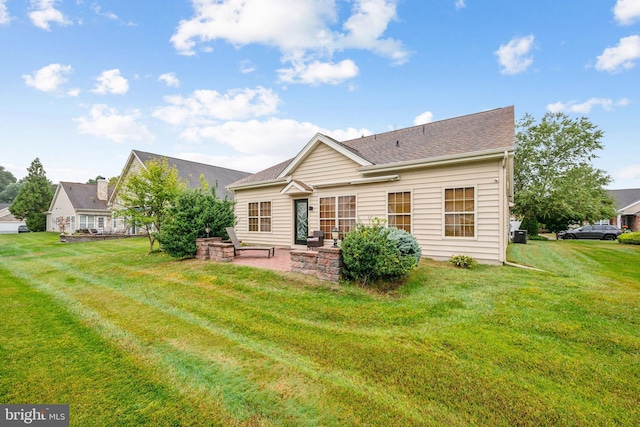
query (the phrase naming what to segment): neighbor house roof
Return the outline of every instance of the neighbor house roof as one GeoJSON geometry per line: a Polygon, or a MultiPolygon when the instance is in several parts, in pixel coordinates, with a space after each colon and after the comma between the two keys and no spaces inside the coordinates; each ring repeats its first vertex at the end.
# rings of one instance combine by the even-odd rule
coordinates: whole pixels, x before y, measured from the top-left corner
{"type": "Polygon", "coordinates": [[[514,106],[507,107],[429,123],[360,138],[339,142],[325,135],[317,134],[297,156],[233,183],[232,188],[276,180],[294,167],[296,162],[305,158],[301,155],[312,144],[319,140],[334,147],[340,147],[352,157],[360,159],[359,163],[365,168],[373,168],[384,165],[398,165],[408,162],[463,155],[480,152],[499,151],[510,151],[514,149],[515,129],[514,106]]]}
{"type": "Polygon", "coordinates": [[[616,190],[608,190],[606,191],[614,198],[616,209],[621,210],[633,204],[640,202],[640,189],[620,189],[616,190]]]}
{"type": "Polygon", "coordinates": [[[137,150],[133,150],[131,155],[135,155],[143,164],[155,159],[167,159],[170,166],[174,166],[178,171],[180,178],[186,181],[189,188],[199,188],[201,184],[200,176],[203,175],[205,179],[210,186],[216,186],[216,194],[221,198],[228,194],[226,188],[228,185],[243,178],[250,175],[250,173],[226,168],[202,163],[185,160],[141,151],[137,150]]]}
{"type": "Polygon", "coordinates": [[[11,203],[0,203],[0,222],[14,222],[19,220],[13,216],[10,212],[8,208],[11,206],[11,203]]]}
{"type": "MultiPolygon", "coordinates": [[[[108,211],[107,200],[99,200],[97,196],[97,184],[88,184],[69,182],[60,182],[59,187],[56,192],[56,196],[59,191],[63,189],[69,198],[72,205],[76,211],[83,210],[103,210],[108,211]]],[[[113,191],[113,187],[108,187],[108,195],[110,196],[113,191]]]]}

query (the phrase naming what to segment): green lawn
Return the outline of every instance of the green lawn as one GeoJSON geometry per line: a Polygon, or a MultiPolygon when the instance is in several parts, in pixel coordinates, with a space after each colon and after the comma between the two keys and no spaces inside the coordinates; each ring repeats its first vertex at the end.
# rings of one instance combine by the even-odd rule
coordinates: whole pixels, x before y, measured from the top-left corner
{"type": "Polygon", "coordinates": [[[392,295],[377,294],[350,286],[333,284],[297,275],[194,260],[176,262],[161,254],[147,255],[147,240],[135,239],[78,244],[60,244],[55,234],[0,235],[0,403],[70,403],[72,425],[188,425],[289,426],[362,425],[397,426],[486,425],[640,425],[640,247],[609,242],[571,241],[532,242],[509,246],[510,260],[546,270],[542,272],[514,268],[481,266],[470,270],[457,269],[444,262],[423,261],[405,286],[392,295]]]}

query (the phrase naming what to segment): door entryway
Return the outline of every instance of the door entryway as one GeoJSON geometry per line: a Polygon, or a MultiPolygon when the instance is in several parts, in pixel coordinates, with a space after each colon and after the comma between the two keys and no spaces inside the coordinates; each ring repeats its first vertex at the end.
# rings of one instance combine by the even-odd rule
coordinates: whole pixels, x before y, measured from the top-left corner
{"type": "Polygon", "coordinates": [[[298,200],[294,200],[294,214],[295,218],[294,231],[294,238],[295,244],[300,245],[307,245],[308,227],[308,199],[300,199],[298,200]]]}

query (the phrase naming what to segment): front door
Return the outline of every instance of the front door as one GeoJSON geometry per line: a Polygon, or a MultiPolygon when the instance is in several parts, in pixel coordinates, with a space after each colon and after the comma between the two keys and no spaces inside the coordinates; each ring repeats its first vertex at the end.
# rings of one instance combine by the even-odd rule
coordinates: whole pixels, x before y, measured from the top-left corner
{"type": "Polygon", "coordinates": [[[295,244],[302,245],[307,245],[308,227],[308,199],[301,199],[299,200],[294,200],[294,211],[295,221],[294,236],[295,244]]]}

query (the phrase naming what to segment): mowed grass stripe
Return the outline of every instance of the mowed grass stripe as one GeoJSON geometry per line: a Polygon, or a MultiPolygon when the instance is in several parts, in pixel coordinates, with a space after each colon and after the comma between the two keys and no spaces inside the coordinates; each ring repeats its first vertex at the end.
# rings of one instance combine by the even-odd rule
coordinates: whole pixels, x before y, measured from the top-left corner
{"type": "Polygon", "coordinates": [[[113,425],[202,425],[204,420],[212,425],[231,425],[236,421],[219,403],[195,394],[186,394],[168,385],[161,370],[148,365],[137,353],[123,350],[82,321],[69,308],[69,299],[52,291],[43,292],[32,284],[31,277],[18,277],[3,264],[0,268],[0,309],[2,313],[3,332],[0,336],[0,350],[4,363],[0,364],[0,402],[5,403],[70,403],[72,425],[101,426],[108,420],[113,425]],[[61,296],[66,302],[61,305],[61,296]]]}
{"type": "MultiPolygon", "coordinates": [[[[228,410],[239,409],[232,398],[238,395],[230,378],[236,378],[237,388],[243,390],[245,399],[251,399],[249,383],[238,379],[243,376],[240,362],[227,364],[238,369],[229,375],[224,375],[224,371],[211,371],[212,348],[218,348],[228,359],[239,347],[252,353],[238,355],[235,360],[253,359],[252,365],[270,365],[274,362],[283,365],[274,369],[280,376],[276,378],[260,378],[261,381],[276,382],[283,388],[282,370],[293,371],[294,383],[299,386],[304,382],[299,379],[300,374],[313,381],[319,381],[332,388],[344,388],[339,393],[349,396],[352,401],[358,393],[363,401],[369,401],[366,406],[387,406],[386,416],[398,422],[408,415],[419,425],[424,422],[425,410],[424,405],[407,396],[370,384],[355,373],[327,366],[322,367],[309,359],[288,349],[286,353],[267,341],[258,341],[245,335],[250,330],[264,330],[266,325],[272,330],[270,337],[289,336],[282,331],[285,325],[250,319],[238,328],[245,334],[221,328],[200,317],[176,308],[174,299],[169,295],[163,300],[146,298],[135,283],[130,286],[119,286],[117,292],[105,284],[109,279],[71,270],[64,264],[38,259],[30,263],[43,269],[33,268],[29,279],[42,290],[62,292],[67,301],[71,300],[82,306],[77,312],[84,317],[88,311],[93,324],[108,323],[111,337],[116,329],[125,332],[114,334],[121,340],[127,336],[125,348],[133,352],[152,345],[156,350],[155,357],[166,361],[162,368],[169,369],[184,366],[186,360],[201,362],[205,359],[208,364],[199,368],[185,368],[184,372],[199,372],[206,384],[211,384],[212,378],[221,377],[215,382],[225,384],[228,388],[222,391],[222,396],[232,396],[226,404],[228,410]],[[72,273],[58,284],[46,283],[42,279],[53,276],[63,277],[72,273]],[[264,361],[258,363],[254,360],[261,355],[264,361]],[[180,352],[166,351],[171,348],[179,348],[180,352]],[[230,342],[221,342],[220,337],[226,338],[230,342]],[[161,301],[173,301],[169,306],[161,301]],[[73,284],[69,285],[69,278],[73,278],[73,284]],[[393,416],[393,412],[403,415],[393,416]]],[[[266,416],[273,414],[273,410],[264,406],[276,407],[277,399],[262,393],[244,403],[254,411],[266,416]]],[[[308,418],[313,409],[298,402],[290,407],[301,407],[308,418]]],[[[181,379],[200,386],[204,385],[191,376],[181,379]]],[[[286,394],[305,395],[304,390],[297,389],[294,394],[289,389],[286,394]]],[[[321,340],[318,346],[324,346],[331,337],[321,340]]],[[[268,369],[263,371],[263,376],[274,370],[268,369]]],[[[170,282],[169,287],[176,286],[176,282],[170,282]]],[[[342,345],[351,347],[346,340],[342,345]]],[[[238,417],[245,414],[233,413],[238,417]]]]}

